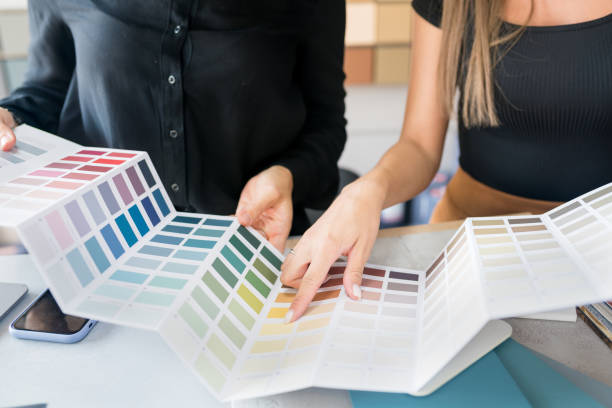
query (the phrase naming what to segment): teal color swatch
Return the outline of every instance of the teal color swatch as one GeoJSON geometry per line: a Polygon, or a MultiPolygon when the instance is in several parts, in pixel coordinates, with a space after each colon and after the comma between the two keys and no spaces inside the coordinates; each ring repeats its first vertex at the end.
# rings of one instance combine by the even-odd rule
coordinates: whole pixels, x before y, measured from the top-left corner
{"type": "Polygon", "coordinates": [[[203,252],[184,250],[177,250],[173,256],[175,258],[185,259],[189,260],[202,261],[205,259],[208,254],[207,252],[203,252]]]}
{"type": "Polygon", "coordinates": [[[83,287],[87,286],[93,279],[93,275],[86,263],[78,248],[75,248],[67,254],[66,257],[79,281],[83,287]]]}
{"type": "Polygon", "coordinates": [[[163,266],[161,270],[163,271],[177,273],[186,274],[190,274],[194,273],[197,269],[198,267],[197,265],[183,264],[179,263],[169,262],[163,266]]]}
{"type": "Polygon", "coordinates": [[[200,228],[194,232],[194,236],[195,235],[210,237],[217,238],[222,236],[223,235],[225,231],[224,230],[208,229],[204,228],[200,228]]]}
{"type": "Polygon", "coordinates": [[[161,306],[169,306],[175,298],[175,295],[146,291],[139,294],[135,299],[136,302],[146,304],[161,306]]]}
{"type": "Polygon", "coordinates": [[[129,271],[117,270],[109,279],[128,283],[141,284],[147,279],[149,275],[141,273],[131,272],[129,271]]]}
{"type": "Polygon", "coordinates": [[[110,262],[109,262],[95,236],[93,236],[85,242],[85,246],[100,273],[104,272],[110,266],[110,262]]]}
{"type": "Polygon", "coordinates": [[[193,229],[193,227],[188,226],[184,226],[169,224],[171,225],[166,225],[162,230],[162,231],[167,232],[183,234],[190,234],[193,229]]]}
{"type": "Polygon", "coordinates": [[[140,248],[138,252],[143,254],[163,257],[167,257],[174,250],[170,248],[160,247],[149,245],[144,245],[144,246],[140,248]]]}
{"type": "Polygon", "coordinates": [[[227,246],[225,246],[221,251],[221,253],[224,257],[241,275],[246,266],[233,251],[227,246]]]}

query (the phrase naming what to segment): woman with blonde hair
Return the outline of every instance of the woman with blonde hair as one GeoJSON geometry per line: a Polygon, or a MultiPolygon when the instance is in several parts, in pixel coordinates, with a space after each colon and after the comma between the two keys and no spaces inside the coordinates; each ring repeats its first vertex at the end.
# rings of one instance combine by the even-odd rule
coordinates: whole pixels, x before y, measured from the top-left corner
{"type": "Polygon", "coordinates": [[[411,199],[427,187],[439,167],[444,139],[457,90],[459,94],[457,105],[459,126],[460,166],[433,214],[432,222],[527,211],[537,214],[612,180],[612,1],[602,0],[414,0],[412,64],[403,128],[400,138],[383,156],[373,170],[345,188],[328,210],[304,235],[283,265],[281,281],[285,284],[300,289],[285,320],[292,321],[301,316],[324,279],[331,264],[341,255],[349,256],[343,281],[347,296],[359,300],[363,268],[376,238],[381,209],[411,199]]]}

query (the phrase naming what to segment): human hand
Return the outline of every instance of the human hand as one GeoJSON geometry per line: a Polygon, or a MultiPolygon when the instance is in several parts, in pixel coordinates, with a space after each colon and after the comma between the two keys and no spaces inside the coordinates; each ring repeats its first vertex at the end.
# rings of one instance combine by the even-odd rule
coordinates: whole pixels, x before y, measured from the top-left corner
{"type": "Polygon", "coordinates": [[[286,167],[275,165],[263,171],[249,180],[242,191],[236,211],[239,222],[244,226],[251,226],[263,233],[276,249],[283,252],[286,240],[291,230],[293,211],[292,201],[293,177],[290,171],[286,167]]]}
{"type": "Polygon", "coordinates": [[[16,126],[13,116],[9,111],[3,108],[0,108],[0,150],[7,151],[13,148],[16,142],[16,137],[12,129],[16,126]]]}
{"type": "Polygon", "coordinates": [[[299,289],[285,319],[286,323],[292,322],[302,315],[326,277],[331,266],[341,254],[349,257],[344,273],[343,282],[346,293],[354,300],[361,299],[361,285],[363,269],[375,241],[379,226],[385,195],[385,189],[380,183],[366,176],[345,187],[329,208],[304,235],[282,265],[281,283],[299,289]]]}

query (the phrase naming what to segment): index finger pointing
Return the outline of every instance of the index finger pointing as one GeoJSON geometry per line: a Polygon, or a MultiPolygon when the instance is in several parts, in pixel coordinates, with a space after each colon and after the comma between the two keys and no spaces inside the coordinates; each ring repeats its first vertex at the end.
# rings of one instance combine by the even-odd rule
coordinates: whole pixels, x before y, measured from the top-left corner
{"type": "Polygon", "coordinates": [[[15,134],[10,127],[0,122],[0,150],[5,151],[12,149],[15,144],[16,140],[15,134]]]}
{"type": "Polygon", "coordinates": [[[281,275],[280,279],[284,286],[297,287],[296,283],[303,277],[310,261],[311,255],[311,251],[305,246],[301,246],[299,242],[294,249],[286,256],[281,268],[281,275]]]}
{"type": "Polygon", "coordinates": [[[329,250],[322,252],[313,260],[303,276],[296,296],[285,318],[287,324],[299,318],[305,311],[328,274],[329,268],[337,258],[338,255],[329,250]]]}

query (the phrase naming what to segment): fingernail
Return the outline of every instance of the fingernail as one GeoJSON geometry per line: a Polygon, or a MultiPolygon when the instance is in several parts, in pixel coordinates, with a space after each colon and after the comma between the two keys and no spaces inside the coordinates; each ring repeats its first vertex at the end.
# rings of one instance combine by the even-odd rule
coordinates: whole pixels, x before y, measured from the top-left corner
{"type": "Polygon", "coordinates": [[[2,136],[4,137],[0,138],[0,149],[4,150],[6,145],[9,143],[9,138],[6,136],[2,136]]]}
{"type": "Polygon", "coordinates": [[[284,323],[287,324],[291,323],[291,322],[293,318],[294,312],[291,308],[286,314],[285,316],[284,323]]]}
{"type": "Polygon", "coordinates": [[[355,283],[354,283],[352,287],[353,294],[357,299],[361,299],[362,294],[361,293],[361,289],[359,285],[355,283]]]}

